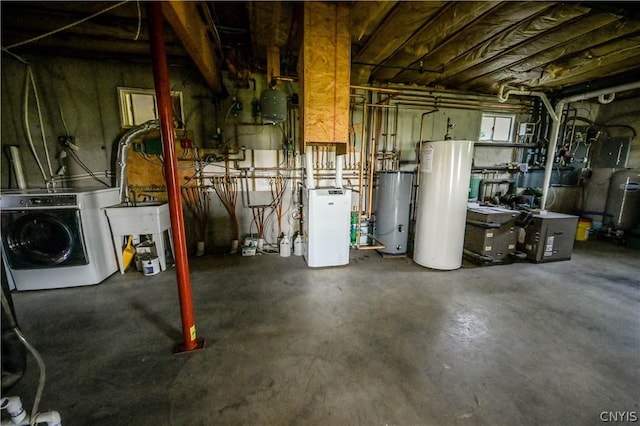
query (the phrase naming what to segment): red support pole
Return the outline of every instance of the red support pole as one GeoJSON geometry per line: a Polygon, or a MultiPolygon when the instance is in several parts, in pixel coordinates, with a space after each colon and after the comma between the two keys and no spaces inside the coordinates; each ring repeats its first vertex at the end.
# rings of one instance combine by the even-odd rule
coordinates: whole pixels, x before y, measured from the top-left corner
{"type": "Polygon", "coordinates": [[[175,150],[173,116],[165,45],[164,40],[163,18],[161,10],[161,2],[153,1],[148,4],[148,20],[154,79],[164,157],[164,162],[170,215],[174,245],[177,279],[183,331],[183,344],[178,346],[177,352],[187,352],[202,348],[204,344],[204,339],[197,339],[191,292],[191,287],[186,247],[186,241],[177,160],[175,150]]]}

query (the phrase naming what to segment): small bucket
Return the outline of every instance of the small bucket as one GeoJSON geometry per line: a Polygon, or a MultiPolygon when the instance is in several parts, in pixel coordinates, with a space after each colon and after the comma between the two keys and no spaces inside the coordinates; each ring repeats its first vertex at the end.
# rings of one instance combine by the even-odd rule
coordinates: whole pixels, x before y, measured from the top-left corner
{"type": "Polygon", "coordinates": [[[156,274],[160,272],[159,257],[150,255],[145,256],[143,255],[140,259],[143,274],[146,276],[151,276],[156,274]]]}
{"type": "Polygon", "coordinates": [[[579,218],[575,238],[576,241],[587,241],[589,238],[589,232],[592,226],[592,220],[587,218],[579,218]]]}

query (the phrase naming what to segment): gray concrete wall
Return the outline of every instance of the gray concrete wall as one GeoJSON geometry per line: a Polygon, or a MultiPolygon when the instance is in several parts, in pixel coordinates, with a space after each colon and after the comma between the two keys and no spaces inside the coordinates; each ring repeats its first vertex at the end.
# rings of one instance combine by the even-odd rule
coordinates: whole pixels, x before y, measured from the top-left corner
{"type": "MultiPolygon", "coordinates": [[[[26,58],[30,61],[41,108],[42,130],[45,135],[54,175],[63,161],[68,163],[67,175],[72,176],[87,173],[72,161],[59,159],[61,150],[57,141],[59,136],[69,134],[75,137],[75,143],[79,146],[78,156],[93,171],[104,176],[103,171],[114,172],[114,146],[122,134],[117,93],[117,87],[127,87],[153,89],[153,76],[150,66],[142,65],[41,56],[26,58]]],[[[29,185],[34,188],[43,187],[45,183],[29,146],[25,130],[24,109],[26,66],[10,57],[3,58],[2,69],[2,123],[1,127],[2,145],[16,145],[20,147],[29,185]]],[[[215,132],[217,123],[212,94],[203,83],[195,67],[171,67],[169,71],[171,88],[183,92],[184,111],[187,128],[193,131],[195,144],[202,147],[215,132]]],[[[28,121],[35,147],[47,174],[49,173],[36,106],[33,88],[29,85],[28,121]]],[[[69,182],[69,186],[76,187],[101,186],[90,177],[69,182]]],[[[3,155],[1,187],[7,188],[9,184],[7,161],[3,155]]]]}
{"type": "MultiPolygon", "coordinates": [[[[33,87],[28,82],[26,65],[8,56],[3,59],[1,89],[2,115],[1,130],[2,146],[16,145],[20,148],[29,187],[44,187],[45,182],[38,168],[25,131],[25,86],[29,90],[27,116],[35,149],[48,176],[49,170],[44,149],[42,132],[46,138],[53,175],[66,164],[66,176],[80,177],[67,183],[70,187],[96,187],[100,184],[87,176],[85,171],[69,158],[62,158],[57,137],[68,134],[74,136],[80,159],[103,180],[113,184],[113,178],[107,177],[114,172],[114,148],[122,134],[117,87],[153,89],[153,76],[149,65],[91,61],[58,57],[40,56],[29,57],[40,104],[40,115],[37,110],[33,87]]],[[[282,130],[277,126],[263,126],[251,115],[251,104],[267,86],[265,77],[257,74],[248,87],[239,85],[225,76],[224,84],[230,96],[217,102],[193,66],[170,67],[171,89],[183,92],[185,124],[193,133],[195,146],[212,148],[217,127],[223,128],[229,142],[257,150],[277,150],[282,148],[282,130]],[[234,97],[242,102],[243,110],[234,115],[229,109],[234,97]]],[[[581,210],[602,211],[606,202],[609,177],[614,170],[594,168],[592,177],[587,180],[584,188],[556,188],[551,198],[554,210],[575,213],[581,210]]],[[[444,139],[448,118],[454,126],[450,132],[451,138],[478,140],[482,111],[443,109],[425,117],[422,134],[424,140],[444,139]]],[[[640,131],[639,99],[635,98],[602,105],[592,102],[572,104],[579,115],[602,125],[628,125],[640,131]]],[[[397,147],[404,169],[412,169],[416,156],[415,146],[420,139],[421,110],[400,109],[398,120],[397,147]]],[[[494,166],[512,161],[512,150],[500,148],[477,148],[474,161],[477,166],[494,166]]],[[[640,137],[632,141],[627,168],[640,168],[640,137]]],[[[10,184],[7,158],[3,155],[1,166],[1,186],[6,189],[10,184]]],[[[361,112],[356,109],[353,115],[354,133],[359,146],[360,140],[361,112]]],[[[297,84],[284,82],[280,87],[290,95],[297,92],[297,84]]],[[[611,136],[630,134],[628,129],[609,127],[611,136]]],[[[529,117],[517,117],[519,122],[529,117]]]]}
{"type": "MultiPolygon", "coordinates": [[[[640,132],[640,98],[633,98],[619,101],[614,99],[612,103],[600,106],[596,121],[598,125],[605,126],[606,131],[612,136],[631,136],[634,132],[623,127],[614,127],[619,124],[632,127],[636,132],[640,132]]],[[[592,169],[592,175],[585,185],[584,210],[594,212],[603,212],[606,204],[610,175],[621,168],[597,168],[592,169]]],[[[636,136],[631,142],[626,168],[640,168],[640,137],[636,136]]],[[[596,146],[593,153],[597,155],[600,146],[596,146]]],[[[598,142],[605,141],[603,136],[598,142]]],[[[598,216],[593,216],[594,219],[600,220],[598,216]]]]}

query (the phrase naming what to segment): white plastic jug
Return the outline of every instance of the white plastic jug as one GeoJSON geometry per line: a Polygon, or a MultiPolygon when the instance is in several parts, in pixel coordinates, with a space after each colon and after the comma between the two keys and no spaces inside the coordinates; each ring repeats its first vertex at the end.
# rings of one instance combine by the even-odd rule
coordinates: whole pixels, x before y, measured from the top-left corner
{"type": "Polygon", "coordinates": [[[284,235],[281,240],[280,243],[279,248],[279,252],[281,257],[289,257],[291,254],[291,244],[288,236],[284,235]]]}
{"type": "Polygon", "coordinates": [[[294,255],[298,256],[302,256],[303,254],[303,242],[301,234],[298,234],[294,240],[294,255]]]}

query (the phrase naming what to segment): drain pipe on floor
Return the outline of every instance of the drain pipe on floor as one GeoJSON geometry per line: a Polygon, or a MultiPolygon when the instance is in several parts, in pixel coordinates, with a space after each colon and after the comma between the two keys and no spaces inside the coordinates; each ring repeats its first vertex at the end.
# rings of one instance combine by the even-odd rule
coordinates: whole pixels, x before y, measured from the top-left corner
{"type": "Polygon", "coordinates": [[[166,178],[169,208],[174,244],[176,269],[182,324],[183,334],[183,343],[176,348],[175,353],[185,353],[204,348],[204,339],[197,339],[192,299],[188,260],[186,246],[186,239],[176,152],[175,151],[173,118],[165,43],[164,39],[163,16],[161,10],[161,2],[153,1],[148,4],[148,15],[149,35],[152,58],[153,72],[165,161],[164,165],[166,178]]]}

